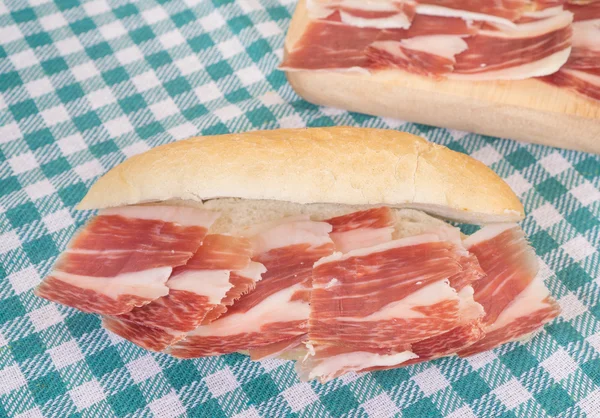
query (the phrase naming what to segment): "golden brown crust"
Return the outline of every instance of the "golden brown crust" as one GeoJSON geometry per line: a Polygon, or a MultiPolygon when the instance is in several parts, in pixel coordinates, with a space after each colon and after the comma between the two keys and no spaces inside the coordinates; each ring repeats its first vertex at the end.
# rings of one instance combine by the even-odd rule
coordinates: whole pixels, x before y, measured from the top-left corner
{"type": "Polygon", "coordinates": [[[391,130],[343,127],[277,130],[194,138],[158,147],[133,157],[111,170],[94,184],[79,206],[80,209],[92,209],[163,200],[204,200],[228,197],[304,203],[329,203],[347,205],[384,205],[416,208],[451,219],[474,223],[515,221],[524,217],[523,207],[508,185],[485,165],[469,157],[410,134],[391,130]]]}

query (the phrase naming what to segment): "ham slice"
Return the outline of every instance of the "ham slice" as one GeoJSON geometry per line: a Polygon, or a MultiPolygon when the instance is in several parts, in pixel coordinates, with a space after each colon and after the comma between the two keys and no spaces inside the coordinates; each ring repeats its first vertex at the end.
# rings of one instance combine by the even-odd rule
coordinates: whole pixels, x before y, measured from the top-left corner
{"type": "Polygon", "coordinates": [[[329,235],[335,246],[336,250],[345,253],[355,249],[364,248],[391,241],[394,230],[394,217],[390,208],[386,207],[381,207],[352,213],[345,215],[332,218],[325,221],[332,226],[332,231],[329,235]]]}
{"type": "Polygon", "coordinates": [[[273,356],[299,342],[306,333],[306,328],[309,312],[308,302],[309,298],[313,263],[333,251],[333,243],[327,234],[331,231],[331,226],[324,222],[310,221],[307,215],[258,226],[246,232],[253,244],[254,253],[253,260],[261,263],[268,269],[254,290],[241,298],[222,316],[209,324],[200,326],[188,334],[185,339],[170,347],[169,352],[176,357],[187,358],[216,355],[248,350],[255,359],[273,356]]]}
{"type": "Polygon", "coordinates": [[[314,269],[309,326],[309,355],[297,365],[300,374],[306,379],[318,378],[322,383],[350,371],[361,371],[384,367],[395,367],[417,356],[411,350],[412,343],[452,330],[459,323],[461,315],[459,295],[449,286],[448,279],[461,271],[460,256],[452,243],[439,240],[437,235],[430,234],[396,240],[371,247],[351,251],[346,254],[336,253],[317,262],[314,269]]]}
{"type": "Polygon", "coordinates": [[[558,315],[561,311],[537,275],[538,270],[537,259],[533,250],[527,243],[523,231],[515,224],[498,224],[485,227],[465,240],[465,246],[477,257],[486,277],[473,283],[475,300],[483,306],[486,313],[483,319],[483,323],[486,336],[466,349],[459,352],[460,356],[467,356],[496,347],[500,344],[512,341],[532,332],[558,315]]]}
{"type": "Polygon", "coordinates": [[[109,315],[118,315],[147,304],[169,293],[166,283],[174,267],[185,265],[201,244],[210,226],[219,217],[217,213],[193,208],[157,205],[153,206],[132,206],[103,210],[84,227],[70,242],[67,249],[59,258],[53,270],[35,290],[38,296],[87,312],[109,315]]]}
{"type": "Polygon", "coordinates": [[[307,0],[307,8],[310,18],[315,19],[324,20],[343,23],[347,25],[358,27],[389,28],[402,28],[404,29],[409,28],[414,17],[416,4],[412,1],[402,0],[377,0],[366,2],[359,0],[307,0]]]}

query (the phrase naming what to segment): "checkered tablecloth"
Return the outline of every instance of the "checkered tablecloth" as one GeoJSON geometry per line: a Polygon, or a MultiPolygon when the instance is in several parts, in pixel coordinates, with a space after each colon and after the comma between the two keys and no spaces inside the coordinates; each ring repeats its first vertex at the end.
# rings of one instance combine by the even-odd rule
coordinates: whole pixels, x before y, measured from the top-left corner
{"type": "Polygon", "coordinates": [[[599,270],[600,158],[590,155],[317,107],[298,98],[276,67],[282,55],[283,38],[294,6],[291,0],[166,0],[115,1],[39,0],[1,0],[0,5],[0,417],[176,417],[391,417],[600,417],[600,274],[599,270]],[[348,375],[325,385],[298,382],[291,363],[273,360],[253,364],[241,355],[183,361],[145,351],[102,330],[98,318],[36,298],[32,292],[76,229],[92,214],[72,210],[98,176],[127,157],[157,145],[191,136],[283,127],[343,125],[404,129],[478,158],[502,175],[524,201],[529,217],[522,223],[540,259],[542,276],[564,310],[561,316],[528,344],[511,344],[469,359],[450,358],[406,368],[363,375],[348,375]]]}

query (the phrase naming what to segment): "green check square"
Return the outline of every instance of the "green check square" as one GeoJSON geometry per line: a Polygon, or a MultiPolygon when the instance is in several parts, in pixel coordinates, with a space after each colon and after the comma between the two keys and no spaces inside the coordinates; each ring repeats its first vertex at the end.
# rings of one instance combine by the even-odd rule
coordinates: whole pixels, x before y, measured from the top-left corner
{"type": "Polygon", "coordinates": [[[226,100],[230,103],[237,103],[242,101],[247,100],[252,98],[248,91],[244,88],[240,88],[230,93],[226,94],[225,95],[226,100]]]}
{"type": "Polygon", "coordinates": [[[147,108],[147,104],[142,95],[138,94],[133,95],[123,99],[118,102],[123,112],[127,114],[135,112],[142,109],[147,108]]]}
{"type": "Polygon", "coordinates": [[[566,220],[572,225],[574,226],[576,230],[580,233],[584,233],[598,224],[598,220],[587,208],[583,207],[566,216],[566,220]]]}
{"type": "Polygon", "coordinates": [[[123,19],[138,13],[138,9],[132,4],[127,4],[125,5],[114,9],[113,12],[118,19],[123,19]]]}
{"type": "Polygon", "coordinates": [[[58,193],[60,197],[66,206],[71,207],[75,205],[80,202],[83,197],[87,192],[87,189],[83,183],[77,183],[66,187],[59,190],[58,193]]]}
{"type": "Polygon", "coordinates": [[[44,70],[47,75],[52,75],[60,73],[60,72],[68,70],[68,66],[66,62],[63,58],[60,57],[41,62],[41,64],[44,70]]]}
{"type": "Polygon", "coordinates": [[[152,54],[146,57],[146,60],[154,70],[162,66],[172,63],[172,59],[168,53],[164,51],[163,51],[153,54],[152,54]]]}
{"type": "Polygon", "coordinates": [[[566,410],[574,405],[574,401],[564,389],[560,385],[556,384],[551,387],[535,395],[534,395],[536,399],[541,405],[551,416],[555,416],[566,410]]]}
{"type": "Polygon", "coordinates": [[[225,61],[220,61],[220,62],[207,66],[206,69],[207,72],[213,80],[219,80],[229,75],[233,74],[233,70],[229,64],[225,61]]]}
{"type": "Polygon", "coordinates": [[[600,358],[590,360],[582,364],[581,367],[582,371],[598,386],[600,386],[600,358]]]}
{"type": "Polygon", "coordinates": [[[162,125],[158,122],[154,122],[136,129],[136,133],[143,139],[147,139],[151,137],[160,133],[164,132],[164,129],[162,125]]]}
{"type": "Polygon", "coordinates": [[[581,335],[573,326],[566,322],[560,322],[556,323],[552,323],[546,326],[546,330],[560,345],[565,346],[571,343],[579,341],[583,339],[581,335]]]}
{"type": "Polygon", "coordinates": [[[373,372],[371,375],[384,390],[388,391],[402,383],[410,378],[410,375],[407,370],[402,368],[373,372]]]}
{"type": "Polygon", "coordinates": [[[558,248],[558,245],[554,239],[544,230],[540,230],[534,234],[529,237],[531,243],[537,254],[544,255],[558,248]]]}
{"type": "Polygon", "coordinates": [[[113,141],[109,140],[90,146],[90,152],[97,158],[101,157],[108,154],[119,151],[119,149],[113,141]]]}
{"type": "Polygon", "coordinates": [[[85,96],[84,91],[78,83],[74,83],[61,88],[57,90],[57,94],[60,99],[63,103],[67,103],[81,98],[85,96]]]}
{"type": "Polygon", "coordinates": [[[577,264],[573,264],[561,270],[557,274],[557,276],[560,280],[569,290],[573,291],[586,284],[593,280],[591,276],[580,266],[577,264]]]}
{"type": "Polygon", "coordinates": [[[244,29],[252,26],[253,24],[249,17],[247,16],[239,16],[229,20],[227,23],[229,28],[233,33],[237,35],[238,34],[244,29]]]}
{"type": "Polygon", "coordinates": [[[163,370],[163,373],[171,385],[178,391],[182,388],[191,384],[196,381],[200,381],[202,377],[199,372],[191,361],[183,361],[171,367],[163,370]]]}
{"type": "Polygon", "coordinates": [[[25,315],[26,312],[21,302],[17,296],[13,296],[4,299],[0,299],[0,324],[4,324],[14,319],[25,315]]]}
{"type": "Polygon", "coordinates": [[[192,120],[198,118],[207,114],[208,113],[208,109],[204,106],[200,104],[198,104],[182,111],[183,116],[188,120],[192,120]]]}
{"type": "Polygon", "coordinates": [[[535,188],[539,194],[547,200],[551,202],[562,196],[567,193],[567,189],[557,180],[554,178],[550,178],[535,186],[535,188]]]}
{"type": "Polygon", "coordinates": [[[267,123],[276,121],[276,119],[272,112],[267,108],[263,106],[252,110],[246,113],[246,117],[249,119],[253,126],[258,127],[262,126],[267,123]]]}
{"type": "Polygon", "coordinates": [[[192,88],[188,81],[183,77],[178,77],[166,83],[163,85],[168,94],[172,97],[182,94],[191,90],[192,88]]]}
{"type": "Polygon", "coordinates": [[[22,80],[18,72],[14,71],[6,73],[2,75],[2,81],[0,84],[0,91],[5,92],[11,89],[19,86],[23,84],[22,80]]]}
{"type": "Polygon", "coordinates": [[[596,157],[591,156],[584,159],[578,163],[574,166],[577,171],[584,177],[588,180],[592,181],[600,176],[600,160],[596,157]]]}
{"type": "Polygon", "coordinates": [[[103,42],[86,48],[86,52],[91,59],[96,60],[113,54],[113,50],[107,42],[103,42]]]}
{"type": "Polygon", "coordinates": [[[55,0],[54,2],[59,9],[63,11],[72,8],[80,6],[78,0],[55,0]]]}
{"type": "Polygon", "coordinates": [[[463,145],[456,141],[452,141],[446,146],[450,149],[454,151],[463,153],[467,153],[466,149],[463,146],[463,145]]]}
{"type": "Polygon", "coordinates": [[[347,386],[343,386],[335,390],[330,392],[322,396],[320,400],[329,412],[329,413],[335,417],[340,416],[349,412],[354,409],[358,408],[359,404],[353,394],[347,386]]]}
{"type": "Polygon", "coordinates": [[[36,402],[41,405],[66,393],[66,387],[60,376],[56,371],[53,371],[29,383],[29,387],[36,402]]]}
{"type": "Polygon", "coordinates": [[[508,154],[505,158],[510,164],[518,170],[523,170],[531,165],[536,163],[536,159],[529,151],[524,148],[519,148],[518,150],[508,154]]]}
{"type": "Polygon", "coordinates": [[[206,136],[211,135],[218,135],[225,134],[229,133],[227,126],[220,122],[207,128],[202,130],[202,135],[206,136]]]}
{"type": "Polygon", "coordinates": [[[14,118],[18,121],[34,115],[39,113],[39,110],[36,105],[34,101],[30,99],[24,101],[8,107],[9,108],[14,118]]]}
{"type": "Polygon", "coordinates": [[[28,145],[31,150],[36,150],[44,146],[49,145],[55,142],[55,139],[50,130],[48,128],[40,130],[24,135],[24,139],[28,145]]]}
{"type": "Polygon", "coordinates": [[[70,24],[70,26],[73,32],[77,35],[90,31],[96,28],[96,26],[93,20],[89,18],[84,18],[84,19],[76,21],[70,24]]]}
{"type": "Polygon", "coordinates": [[[210,35],[206,34],[202,34],[188,40],[188,44],[193,51],[197,53],[204,50],[209,48],[215,45],[215,44],[210,35]]]}
{"type": "Polygon", "coordinates": [[[51,178],[68,171],[72,168],[71,167],[67,160],[63,157],[59,157],[59,158],[41,166],[42,171],[47,178],[51,178]]]}
{"type": "Polygon", "coordinates": [[[6,215],[9,220],[14,228],[18,228],[35,221],[41,219],[38,210],[32,202],[28,202],[17,206],[6,211],[6,215]]]}
{"type": "Polygon", "coordinates": [[[11,351],[16,361],[19,363],[32,358],[45,352],[45,348],[44,344],[37,334],[33,334],[13,342],[10,345],[11,351]]]}
{"type": "Polygon", "coordinates": [[[251,404],[259,404],[277,396],[279,391],[278,388],[268,374],[264,374],[256,378],[255,378],[242,385],[244,392],[246,392],[251,404]]]}
{"type": "Polygon", "coordinates": [[[429,398],[424,398],[403,409],[402,414],[403,418],[441,418],[442,416],[438,409],[434,405],[429,398]]]}
{"type": "MultiPolygon", "coordinates": [[[[439,128],[429,125],[427,125],[418,123],[414,125],[421,133],[426,134],[427,134],[434,130],[439,128]]],[[[372,116],[362,114],[353,112],[351,112],[351,114],[355,120],[359,123],[363,123],[372,118],[372,116]],[[359,117],[360,119],[356,119],[355,115],[359,117]],[[365,117],[366,115],[367,119],[363,119],[361,118],[365,117]]]]}
{"type": "Polygon", "coordinates": [[[116,68],[102,73],[102,76],[107,85],[112,86],[126,81],[129,79],[129,75],[125,69],[121,67],[116,68]]]}
{"type": "Polygon", "coordinates": [[[73,122],[79,131],[84,131],[102,125],[102,122],[96,113],[92,111],[85,114],[74,118],[73,122]]]}
{"type": "Polygon", "coordinates": [[[39,238],[23,243],[23,248],[26,253],[33,264],[37,264],[50,258],[54,256],[58,255],[59,252],[51,236],[46,235],[39,238]]]}
{"type": "Polygon", "coordinates": [[[234,0],[212,0],[213,5],[218,8],[224,5],[230,4],[234,2],[234,0]]]}
{"type": "Polygon", "coordinates": [[[124,365],[116,348],[111,346],[97,353],[87,356],[87,362],[94,375],[99,378],[115,370],[124,366],[124,365]]]}
{"type": "Polygon", "coordinates": [[[14,192],[20,190],[21,188],[20,184],[16,177],[9,177],[4,179],[0,179],[0,197],[2,197],[14,192]]]}
{"type": "Polygon", "coordinates": [[[70,316],[65,319],[66,325],[70,332],[73,337],[78,338],[95,330],[100,328],[101,323],[99,318],[97,316],[83,313],[81,312],[77,312],[70,316]]]}
{"type": "Polygon", "coordinates": [[[49,45],[53,43],[53,41],[49,34],[45,32],[42,32],[27,36],[24,38],[31,48],[35,48],[40,47],[45,45],[49,45]]]}
{"type": "Polygon", "coordinates": [[[146,402],[140,390],[135,386],[130,386],[114,395],[108,397],[108,402],[117,416],[122,417],[144,407],[146,402]]]}
{"type": "Polygon", "coordinates": [[[288,11],[285,7],[281,6],[279,7],[275,7],[267,8],[267,12],[270,16],[272,20],[289,19],[290,15],[288,11]]]}
{"type": "Polygon", "coordinates": [[[266,77],[267,80],[274,89],[278,89],[280,88],[287,83],[287,80],[283,71],[274,71],[266,77]]]}
{"type": "Polygon", "coordinates": [[[188,416],[191,418],[225,418],[227,417],[216,399],[212,398],[207,401],[198,405],[192,409],[188,410],[188,416]]]}
{"type": "Polygon", "coordinates": [[[135,44],[140,44],[155,38],[155,34],[149,26],[143,26],[130,32],[129,35],[135,44]]]}
{"type": "Polygon", "coordinates": [[[11,12],[11,15],[13,19],[16,23],[23,23],[28,21],[32,21],[36,19],[36,15],[34,11],[31,7],[28,7],[17,11],[11,12]]]}
{"type": "Polygon", "coordinates": [[[489,393],[490,389],[486,382],[479,376],[477,372],[471,372],[451,384],[453,388],[461,398],[470,403],[489,393]]]}
{"type": "Polygon", "coordinates": [[[196,20],[196,18],[193,12],[189,10],[185,10],[172,16],[171,18],[177,27],[181,27],[196,20]]]}
{"type": "Polygon", "coordinates": [[[594,306],[590,308],[590,313],[596,317],[596,318],[600,319],[600,303],[599,303],[594,306]]]}
{"type": "MultiPolygon", "coordinates": [[[[272,50],[268,42],[263,39],[261,39],[254,42],[246,48],[246,52],[254,62],[258,62],[265,56],[272,52],[272,50]]],[[[276,73],[282,73],[280,70],[276,73]]]]}
{"type": "Polygon", "coordinates": [[[538,361],[525,347],[521,346],[517,346],[516,348],[503,355],[499,356],[502,363],[517,377],[521,375],[527,371],[533,368],[538,366],[538,361]]]}

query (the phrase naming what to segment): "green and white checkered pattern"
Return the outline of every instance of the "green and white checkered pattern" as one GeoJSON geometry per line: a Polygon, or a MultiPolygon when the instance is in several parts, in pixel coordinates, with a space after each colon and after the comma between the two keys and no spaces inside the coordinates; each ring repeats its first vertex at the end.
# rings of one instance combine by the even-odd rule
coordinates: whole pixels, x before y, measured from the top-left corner
{"type": "Polygon", "coordinates": [[[0,0],[0,417],[146,417],[380,417],[600,417],[600,159],[595,156],[317,107],[297,97],[276,67],[281,57],[284,36],[294,5],[292,0],[140,0],[134,3],[122,0],[29,0],[0,0]],[[183,361],[147,352],[102,330],[98,318],[33,297],[34,290],[72,234],[92,214],[72,209],[99,175],[127,157],[160,144],[191,136],[283,127],[343,125],[404,129],[476,157],[501,174],[523,200],[530,216],[522,223],[539,256],[545,281],[563,308],[562,316],[526,345],[514,343],[469,359],[444,359],[407,368],[358,376],[351,374],[325,385],[298,382],[291,363],[273,360],[253,364],[241,355],[183,361]]]}

